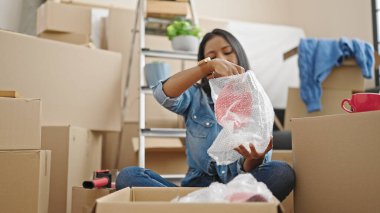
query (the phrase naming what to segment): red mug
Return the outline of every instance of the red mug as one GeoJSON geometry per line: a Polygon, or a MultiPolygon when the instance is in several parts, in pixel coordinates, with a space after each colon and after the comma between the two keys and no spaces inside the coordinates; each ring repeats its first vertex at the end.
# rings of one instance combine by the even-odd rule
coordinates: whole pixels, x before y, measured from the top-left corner
{"type": "Polygon", "coordinates": [[[351,99],[343,99],[341,105],[342,109],[350,113],[355,112],[362,112],[369,111],[380,110],[380,94],[374,93],[357,93],[352,95],[351,99]],[[347,109],[344,105],[346,102],[351,106],[351,110],[347,109]]]}

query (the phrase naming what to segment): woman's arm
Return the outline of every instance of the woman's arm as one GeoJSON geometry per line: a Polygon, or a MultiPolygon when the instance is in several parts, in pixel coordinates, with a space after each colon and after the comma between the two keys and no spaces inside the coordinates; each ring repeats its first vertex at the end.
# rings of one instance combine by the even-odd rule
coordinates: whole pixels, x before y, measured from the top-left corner
{"type": "Polygon", "coordinates": [[[178,73],[169,78],[163,85],[163,90],[168,97],[174,98],[179,96],[190,87],[204,77],[208,76],[214,72],[216,74],[212,77],[218,77],[239,74],[244,72],[244,68],[223,59],[216,58],[206,63],[204,63],[178,73]]]}

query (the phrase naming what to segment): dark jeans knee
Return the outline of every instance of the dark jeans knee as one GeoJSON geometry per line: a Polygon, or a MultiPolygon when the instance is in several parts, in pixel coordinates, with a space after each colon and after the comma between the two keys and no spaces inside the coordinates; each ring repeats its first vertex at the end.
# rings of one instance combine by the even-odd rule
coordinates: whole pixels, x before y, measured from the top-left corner
{"type": "Polygon", "coordinates": [[[136,166],[130,166],[132,167],[127,167],[122,169],[117,176],[115,186],[116,184],[116,189],[119,190],[127,187],[131,187],[132,186],[132,182],[129,180],[133,180],[137,175],[138,174],[144,171],[144,169],[140,167],[136,166]]]}

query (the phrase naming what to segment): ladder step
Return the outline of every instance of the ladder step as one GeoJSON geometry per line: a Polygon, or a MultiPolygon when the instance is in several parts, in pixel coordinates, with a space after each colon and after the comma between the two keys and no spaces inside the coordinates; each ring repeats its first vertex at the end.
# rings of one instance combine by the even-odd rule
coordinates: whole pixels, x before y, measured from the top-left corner
{"type": "Polygon", "coordinates": [[[186,129],[176,128],[147,128],[145,129],[141,129],[141,132],[143,136],[150,137],[168,137],[181,138],[185,138],[186,136],[186,129]]]}
{"type": "Polygon", "coordinates": [[[173,59],[192,60],[197,60],[197,56],[195,53],[183,51],[169,51],[155,50],[151,50],[148,48],[142,48],[142,54],[143,54],[147,57],[151,57],[164,58],[173,59]]]}
{"type": "Polygon", "coordinates": [[[146,94],[153,94],[153,92],[151,88],[147,86],[142,86],[141,88],[141,92],[142,92],[146,94]]]}

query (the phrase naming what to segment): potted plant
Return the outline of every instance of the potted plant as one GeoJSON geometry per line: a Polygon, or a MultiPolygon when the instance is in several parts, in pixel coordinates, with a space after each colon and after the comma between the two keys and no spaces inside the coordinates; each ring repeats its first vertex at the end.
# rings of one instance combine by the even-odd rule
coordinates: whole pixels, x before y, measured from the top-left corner
{"type": "Polygon", "coordinates": [[[193,25],[190,21],[185,19],[177,18],[167,27],[167,34],[168,38],[172,41],[172,46],[174,50],[187,51],[191,51],[193,52],[197,50],[199,42],[200,34],[200,28],[197,26],[193,25]]]}

